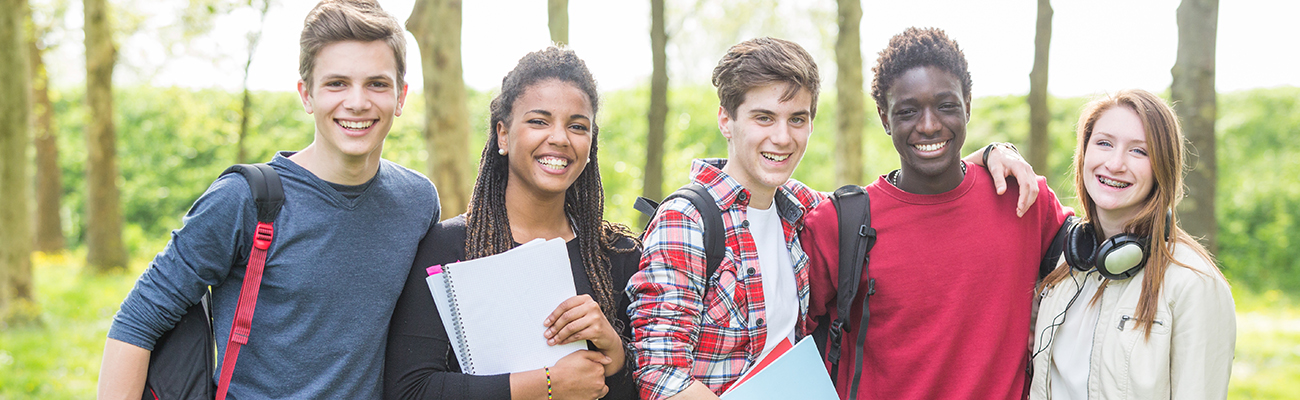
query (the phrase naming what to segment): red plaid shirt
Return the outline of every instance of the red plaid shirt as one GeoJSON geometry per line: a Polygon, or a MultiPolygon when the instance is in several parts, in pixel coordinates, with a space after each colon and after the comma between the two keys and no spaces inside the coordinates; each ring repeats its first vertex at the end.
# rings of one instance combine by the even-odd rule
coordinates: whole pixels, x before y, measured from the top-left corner
{"type": "MultiPolygon", "coordinates": [[[[688,199],[679,198],[663,203],[644,236],[644,252],[639,271],[631,279],[626,290],[631,302],[628,310],[633,330],[637,367],[635,372],[642,398],[654,400],[672,396],[687,388],[693,380],[699,380],[717,394],[730,386],[764,349],[767,331],[765,302],[756,245],[748,228],[747,211],[750,195],[736,180],[721,171],[727,160],[695,160],[690,179],[708,189],[723,212],[726,252],[707,293],[702,299],[706,267],[703,230],[700,214],[688,199]]],[[[808,258],[801,247],[798,236],[805,213],[826,197],[792,179],[777,189],[774,201],[781,219],[786,243],[794,268],[800,309],[796,334],[799,338],[806,334],[805,319],[809,298],[808,258]]]]}

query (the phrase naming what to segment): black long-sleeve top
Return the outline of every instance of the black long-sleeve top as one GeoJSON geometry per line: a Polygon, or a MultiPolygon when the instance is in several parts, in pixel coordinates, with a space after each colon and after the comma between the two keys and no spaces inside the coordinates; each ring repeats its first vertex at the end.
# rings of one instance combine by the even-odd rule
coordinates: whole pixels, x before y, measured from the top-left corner
{"type": "MultiPolygon", "coordinates": [[[[509,374],[478,376],[462,373],[426,282],[426,267],[464,260],[464,246],[466,239],[466,224],[464,214],[432,226],[421,242],[404,288],[396,304],[389,327],[384,376],[384,395],[386,399],[511,399],[509,374]]],[[[617,299],[617,314],[623,328],[619,333],[626,342],[631,336],[630,324],[626,311],[630,301],[622,290],[631,276],[637,271],[641,252],[636,250],[625,252],[606,252],[612,268],[610,274],[617,299]]],[[[635,399],[637,395],[630,367],[626,366],[619,372],[605,379],[610,390],[605,399],[635,399]]],[[[592,286],[583,265],[577,240],[567,243],[577,294],[593,294],[592,286]]],[[[634,249],[636,245],[630,238],[623,238],[614,245],[620,249],[634,249]]],[[[629,355],[626,362],[633,363],[633,358],[629,355]]]]}

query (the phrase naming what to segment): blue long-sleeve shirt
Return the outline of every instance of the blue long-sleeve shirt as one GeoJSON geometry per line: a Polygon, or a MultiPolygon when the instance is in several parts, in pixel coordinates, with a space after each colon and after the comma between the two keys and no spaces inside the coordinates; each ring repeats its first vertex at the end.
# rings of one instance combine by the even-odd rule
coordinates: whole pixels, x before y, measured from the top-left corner
{"type": "MultiPolygon", "coordinates": [[[[234,398],[380,398],[386,333],[396,299],[400,293],[420,239],[440,214],[435,188],[423,175],[383,160],[376,175],[359,196],[349,199],[323,180],[286,158],[293,153],[281,152],[270,163],[280,175],[287,199],[274,225],[276,234],[270,247],[248,344],[242,347],[229,392],[234,398]]],[[[208,285],[213,290],[213,314],[220,361],[225,349],[244,276],[257,216],[247,182],[236,173],[221,177],[197,200],[163,251],[157,255],[123,302],[107,336],[146,349],[152,349],[156,339],[176,323],[188,307],[198,302],[208,285]]]]}

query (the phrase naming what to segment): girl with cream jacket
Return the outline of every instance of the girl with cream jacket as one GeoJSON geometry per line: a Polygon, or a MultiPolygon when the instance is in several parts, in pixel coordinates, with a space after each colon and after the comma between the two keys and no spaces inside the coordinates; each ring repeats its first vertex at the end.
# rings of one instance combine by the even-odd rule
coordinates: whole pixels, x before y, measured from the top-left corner
{"type": "Polygon", "coordinates": [[[1075,160],[1076,189],[1081,195],[1083,220],[1067,230],[1064,260],[1039,286],[1041,301],[1034,333],[1032,399],[1226,399],[1236,335],[1234,305],[1229,286],[1206,249],[1177,225],[1176,203],[1182,196],[1184,138],[1172,109],[1158,96],[1142,90],[1127,90],[1089,103],[1080,119],[1075,160]]]}

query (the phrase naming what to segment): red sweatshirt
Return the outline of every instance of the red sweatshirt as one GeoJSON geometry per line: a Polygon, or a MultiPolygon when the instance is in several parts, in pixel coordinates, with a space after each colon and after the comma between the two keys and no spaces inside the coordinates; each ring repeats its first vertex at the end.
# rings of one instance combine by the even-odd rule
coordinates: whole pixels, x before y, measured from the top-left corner
{"type": "MultiPolygon", "coordinates": [[[[876,280],[876,294],[872,296],[859,399],[1020,399],[1024,397],[1031,306],[1038,265],[1056,232],[1068,214],[1041,176],[1038,180],[1039,197],[1022,219],[1015,214],[1018,191],[1012,184],[1004,195],[997,195],[988,172],[979,166],[969,165],[969,171],[958,188],[935,196],[906,193],[889,184],[884,176],[866,188],[871,198],[872,224],[879,236],[870,256],[869,277],[876,280]]],[[[801,238],[809,258],[811,293],[808,330],[815,329],[818,316],[836,317],[836,288],[838,284],[838,232],[836,211],[828,200],[809,213],[801,238]]],[[[853,330],[843,336],[837,390],[846,399],[855,358],[855,345],[868,278],[864,273],[848,325],[853,330]]]]}

